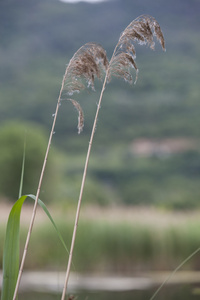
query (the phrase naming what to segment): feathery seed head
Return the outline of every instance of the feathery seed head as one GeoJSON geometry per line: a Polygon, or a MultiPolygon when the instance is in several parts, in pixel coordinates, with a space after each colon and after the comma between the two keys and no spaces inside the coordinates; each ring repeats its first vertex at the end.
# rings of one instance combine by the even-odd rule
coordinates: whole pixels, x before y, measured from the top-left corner
{"type": "Polygon", "coordinates": [[[112,75],[123,78],[130,83],[132,83],[132,76],[130,72],[130,68],[133,67],[136,71],[136,77],[135,84],[137,80],[138,69],[135,62],[136,54],[135,48],[133,44],[136,42],[142,45],[146,44],[150,46],[151,49],[154,49],[155,45],[153,38],[155,36],[162,46],[163,50],[165,50],[165,44],[164,37],[159,24],[153,17],[146,15],[142,15],[130,23],[121,34],[119,40],[117,44],[112,58],[111,59],[108,71],[108,80],[110,80],[112,75]]]}
{"type": "Polygon", "coordinates": [[[77,125],[78,130],[78,134],[80,134],[83,129],[84,125],[84,116],[83,111],[79,103],[73,99],[66,99],[68,100],[72,103],[78,112],[78,127],[77,125]]]}
{"type": "MultiPolygon", "coordinates": [[[[74,94],[75,92],[79,92],[87,87],[91,87],[94,91],[94,83],[95,77],[101,80],[103,71],[107,69],[109,64],[108,61],[105,50],[98,44],[94,43],[88,43],[79,48],[78,50],[73,56],[68,65],[65,72],[62,85],[62,92],[63,89],[67,90],[67,94],[70,95],[74,94]]],[[[68,99],[74,106],[78,112],[78,134],[83,130],[84,122],[84,116],[83,111],[79,103],[72,99],[68,99]]]]}
{"type": "Polygon", "coordinates": [[[87,87],[91,87],[94,91],[94,83],[95,77],[101,80],[103,70],[106,70],[108,66],[108,61],[105,50],[98,44],[94,43],[87,43],[78,50],[74,55],[70,61],[67,67],[65,75],[65,88],[68,94],[72,95],[75,92],[79,92],[86,87],[85,82],[87,83],[87,87]]]}

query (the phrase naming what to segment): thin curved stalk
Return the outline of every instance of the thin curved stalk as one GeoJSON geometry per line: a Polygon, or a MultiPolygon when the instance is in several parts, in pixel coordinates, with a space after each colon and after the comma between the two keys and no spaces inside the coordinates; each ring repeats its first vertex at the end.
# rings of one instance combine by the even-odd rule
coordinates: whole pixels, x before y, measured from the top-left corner
{"type": "Polygon", "coordinates": [[[182,261],[180,265],[177,266],[175,270],[170,273],[170,274],[158,288],[154,293],[152,297],[149,299],[151,300],[155,299],[156,296],[164,286],[165,285],[166,285],[180,268],[185,264],[196,254],[200,251],[200,248],[198,248],[183,261],[182,261]]]}
{"type": "Polygon", "coordinates": [[[83,175],[82,180],[79,197],[76,214],[75,221],[72,238],[69,256],[68,262],[65,279],[63,291],[61,300],[64,300],[65,298],[67,288],[69,277],[72,259],[74,246],[75,242],[78,224],[80,212],[81,205],[83,193],[87,172],[89,161],[94,135],[96,128],[98,117],[99,112],[103,95],[103,91],[104,92],[107,79],[106,75],[103,85],[101,93],[97,107],[96,113],[94,121],[90,139],[87,153],[83,175]]]}
{"type": "Polygon", "coordinates": [[[17,280],[15,289],[13,297],[13,300],[16,300],[22,275],[23,270],[26,257],[29,243],[34,223],[38,202],[40,192],[43,179],[47,161],[50,148],[52,139],[54,132],[55,125],[61,100],[61,96],[64,88],[65,80],[68,69],[67,67],[65,74],[63,78],[59,95],[57,103],[52,126],[46,151],[46,152],[43,164],[39,181],[34,205],[30,222],[26,240],[23,253],[20,267],[17,280]]]}
{"type": "MultiPolygon", "coordinates": [[[[24,266],[25,261],[29,243],[35,219],[39,196],[42,183],[46,166],[48,156],[54,131],[55,126],[59,108],[61,102],[61,98],[64,88],[67,87],[68,93],[73,94],[74,92],[78,92],[85,87],[82,83],[77,80],[82,76],[84,76],[89,85],[93,86],[94,77],[96,76],[100,78],[100,69],[98,64],[102,62],[104,69],[107,64],[107,59],[106,54],[103,48],[95,43],[87,43],[78,49],[70,60],[65,72],[61,85],[60,91],[57,103],[52,126],[44,160],[41,173],[35,198],[35,203],[33,209],[29,227],[25,244],[18,276],[14,294],[13,300],[16,300],[24,266]],[[94,60],[96,59],[94,53],[98,59],[98,63],[94,60]]],[[[73,103],[79,112],[79,134],[82,129],[83,125],[82,115],[78,103],[72,99],[68,99],[73,103]]]]}
{"type": "Polygon", "coordinates": [[[70,250],[68,262],[63,290],[61,300],[65,299],[68,283],[72,259],[78,224],[82,198],[87,172],[90,154],[97,123],[99,111],[100,109],[106,82],[110,80],[111,76],[112,75],[123,78],[131,83],[132,81],[132,77],[129,71],[129,68],[132,67],[136,70],[136,81],[137,79],[138,70],[134,60],[135,56],[135,49],[132,44],[135,40],[143,44],[148,43],[152,49],[154,48],[153,35],[152,29],[154,30],[154,34],[162,45],[163,50],[165,50],[164,38],[161,30],[159,25],[155,19],[150,16],[146,15],[142,15],[130,23],[126,28],[121,35],[117,44],[115,48],[107,69],[99,100],[93,125],[90,139],[86,158],[82,180],[81,185],[74,226],[70,250]]]}
{"type": "MultiPolygon", "coordinates": [[[[97,124],[98,117],[101,106],[102,99],[108,77],[109,72],[109,68],[108,66],[103,84],[98,103],[96,113],[94,120],[92,129],[89,143],[86,157],[84,169],[82,179],[78,203],[77,207],[75,220],[72,238],[69,255],[68,261],[65,278],[62,294],[61,300],[64,300],[66,295],[67,288],[69,279],[70,271],[72,260],[74,247],[76,236],[78,225],[80,212],[84,187],[87,174],[87,172],[89,161],[92,145],[97,124]]],[[[117,46],[114,51],[111,59],[110,62],[111,63],[116,51],[117,46]]]]}

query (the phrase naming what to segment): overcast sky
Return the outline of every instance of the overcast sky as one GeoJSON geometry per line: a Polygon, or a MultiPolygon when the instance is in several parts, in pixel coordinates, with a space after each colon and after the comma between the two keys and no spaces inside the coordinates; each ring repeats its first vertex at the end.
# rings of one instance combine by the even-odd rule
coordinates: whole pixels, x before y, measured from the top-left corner
{"type": "Polygon", "coordinates": [[[94,3],[106,1],[108,0],[61,0],[59,1],[70,3],[75,3],[83,1],[84,2],[94,3]]]}

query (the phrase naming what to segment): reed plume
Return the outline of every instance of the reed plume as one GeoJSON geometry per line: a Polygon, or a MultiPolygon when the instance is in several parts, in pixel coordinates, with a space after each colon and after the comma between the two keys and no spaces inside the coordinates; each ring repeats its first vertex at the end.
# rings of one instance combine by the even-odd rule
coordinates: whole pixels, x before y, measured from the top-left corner
{"type": "MultiPolygon", "coordinates": [[[[94,43],[88,43],[84,45],[75,53],[67,66],[63,78],[57,103],[52,126],[45,156],[39,181],[32,214],[21,263],[13,299],[16,300],[17,295],[25,260],[35,218],[38,200],[42,183],[53,134],[62,96],[64,95],[64,91],[70,96],[77,92],[79,92],[89,86],[93,90],[95,89],[94,84],[95,78],[102,79],[103,77],[103,71],[106,71],[98,103],[90,138],[80,190],[71,245],[62,296],[61,300],[64,300],[66,293],[76,235],[78,224],[82,198],[86,177],[91,149],[97,122],[99,112],[106,84],[111,80],[112,76],[121,77],[130,83],[133,81],[131,72],[131,68],[136,69],[136,81],[137,79],[138,69],[135,62],[136,54],[134,43],[145,44],[149,45],[154,50],[154,43],[153,39],[155,35],[164,50],[165,50],[164,38],[158,22],[152,17],[147,15],[143,15],[131,22],[122,33],[112,55],[110,62],[108,62],[105,50],[98,44],[94,43]]],[[[83,112],[79,103],[73,99],[65,97],[74,105],[78,112],[78,132],[80,133],[84,125],[84,121],[83,112]]]]}
{"type": "MultiPolygon", "coordinates": [[[[130,83],[132,83],[131,67],[136,70],[136,83],[137,78],[138,70],[135,60],[136,56],[136,51],[134,45],[135,41],[142,45],[145,44],[149,45],[152,50],[155,44],[153,39],[155,35],[162,47],[165,51],[165,43],[163,35],[160,27],[157,21],[153,17],[146,15],[142,15],[136,19],[131,22],[121,34],[118,42],[115,48],[109,64],[105,60],[104,66],[106,70],[106,74],[104,80],[98,103],[91,134],[86,158],[78,202],[73,233],[68,262],[63,290],[61,300],[64,300],[66,293],[69,277],[74,247],[76,236],[83,193],[87,172],[90,154],[100,108],[106,84],[106,83],[110,81],[112,76],[121,77],[130,83]]],[[[93,86],[93,80],[92,83],[89,79],[89,83],[93,86]]],[[[74,70],[76,76],[78,71],[74,70]]]]}
{"type": "MultiPolygon", "coordinates": [[[[66,72],[64,76],[64,90],[66,90],[68,95],[72,95],[79,92],[87,87],[87,88],[91,87],[92,90],[95,90],[94,83],[95,78],[102,79],[103,75],[103,72],[107,70],[109,64],[106,53],[102,46],[96,43],[87,43],[80,48],[74,55],[68,65],[66,72]]],[[[74,106],[78,112],[78,133],[80,134],[83,129],[84,123],[84,116],[83,111],[80,104],[76,100],[68,98],[67,100],[71,101],[74,106]]]]}
{"type": "Polygon", "coordinates": [[[150,48],[154,50],[155,46],[154,35],[160,43],[164,51],[165,49],[165,44],[164,37],[159,24],[154,18],[148,15],[142,15],[136,19],[131,22],[121,34],[118,42],[116,46],[112,57],[109,66],[107,74],[108,82],[111,78],[113,76],[122,78],[132,84],[133,80],[131,72],[131,68],[136,69],[136,75],[135,84],[138,77],[138,69],[135,61],[136,57],[136,52],[134,44],[135,42],[141,45],[147,44],[150,48]]]}
{"type": "Polygon", "coordinates": [[[84,125],[84,114],[80,104],[75,100],[73,99],[66,99],[70,101],[71,101],[71,102],[74,106],[78,112],[78,124],[77,129],[78,127],[78,133],[80,134],[83,129],[84,125]]]}
{"type": "Polygon", "coordinates": [[[105,50],[98,44],[94,43],[87,43],[78,50],[73,57],[70,62],[67,68],[67,71],[64,77],[65,84],[64,88],[66,89],[68,94],[71,95],[76,92],[80,92],[81,90],[86,88],[85,82],[87,83],[87,87],[91,87],[95,91],[94,84],[94,80],[96,76],[100,80],[103,76],[103,71],[107,70],[108,65],[108,61],[105,50]]]}
{"type": "MultiPolygon", "coordinates": [[[[16,300],[23,270],[27,252],[30,239],[34,223],[39,196],[45,170],[48,156],[58,113],[61,102],[61,98],[65,90],[70,96],[75,92],[79,92],[86,87],[86,82],[88,87],[94,88],[94,81],[96,77],[100,79],[102,76],[102,71],[108,67],[108,62],[105,50],[98,44],[94,43],[88,43],[79,48],[78,50],[73,56],[70,61],[66,68],[65,73],[63,77],[55,111],[51,130],[47,147],[43,164],[36,194],[35,201],[30,222],[20,266],[18,276],[14,293],[13,300],[16,300]]],[[[78,120],[78,132],[80,133],[83,127],[84,123],[84,119],[82,110],[80,104],[76,101],[72,99],[66,99],[70,100],[77,110],[79,115],[78,120]]]]}

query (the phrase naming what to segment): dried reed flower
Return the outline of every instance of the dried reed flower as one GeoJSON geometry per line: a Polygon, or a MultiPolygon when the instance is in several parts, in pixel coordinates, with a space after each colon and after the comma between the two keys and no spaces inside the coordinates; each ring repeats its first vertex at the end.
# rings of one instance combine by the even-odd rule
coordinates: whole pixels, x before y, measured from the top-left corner
{"type": "MultiPolygon", "coordinates": [[[[78,50],[73,56],[68,65],[66,69],[64,77],[63,76],[62,91],[67,89],[67,94],[71,95],[76,92],[79,92],[87,87],[91,87],[94,91],[94,81],[96,76],[99,79],[101,79],[103,75],[103,71],[106,71],[109,65],[105,50],[102,47],[102,46],[96,43],[88,43],[79,48],[78,50]]],[[[74,106],[78,112],[78,133],[80,134],[83,129],[84,123],[84,116],[83,111],[79,103],[72,99],[66,99],[71,101],[74,106]]]]}
{"type": "Polygon", "coordinates": [[[155,36],[162,46],[163,50],[165,50],[165,43],[163,35],[160,26],[156,20],[152,17],[148,15],[142,15],[137,18],[131,22],[121,34],[118,42],[116,46],[112,57],[110,63],[108,71],[108,80],[110,80],[112,75],[117,77],[121,77],[130,83],[133,81],[130,69],[133,68],[136,70],[136,77],[135,82],[136,84],[138,74],[138,70],[137,66],[135,62],[136,55],[136,51],[133,43],[136,42],[142,45],[145,44],[149,45],[151,49],[154,49],[155,45],[153,38],[155,36]]]}
{"type": "Polygon", "coordinates": [[[71,78],[74,80],[72,85],[69,82],[68,88],[70,92],[79,91],[83,84],[79,82],[78,89],[76,84],[80,77],[81,76],[85,76],[84,77],[90,86],[94,87],[94,76],[101,77],[101,73],[99,67],[99,61],[106,70],[106,73],[99,99],[91,133],[85,163],[80,190],[73,232],[65,278],[65,280],[61,300],[65,299],[66,292],[68,283],[73,254],[79,219],[83,193],[87,174],[89,160],[94,137],[99,113],[104,92],[107,81],[109,81],[112,75],[122,77],[129,82],[132,82],[132,76],[130,72],[130,67],[132,67],[138,71],[135,61],[136,54],[133,42],[137,41],[141,44],[148,44],[153,50],[154,46],[153,37],[155,35],[165,51],[164,38],[160,26],[154,18],[150,16],[143,15],[132,22],[130,24],[123,32],[115,48],[109,64],[108,63],[105,53],[102,48],[94,47],[90,45],[89,49],[83,49],[83,58],[81,53],[78,52],[78,57],[75,56],[69,64],[69,69],[71,73],[71,78]]]}
{"type": "MultiPolygon", "coordinates": [[[[103,69],[107,70],[108,66],[108,62],[105,50],[98,44],[94,43],[89,43],[84,45],[74,54],[67,67],[63,78],[58,99],[55,112],[53,115],[54,116],[51,130],[46,152],[41,172],[34,205],[31,219],[27,236],[23,253],[19,271],[15,289],[13,297],[13,300],[16,300],[23,270],[27,251],[34,222],[38,203],[41,186],[43,179],[44,173],[52,139],[56,122],[59,109],[61,102],[61,98],[64,89],[67,89],[68,94],[73,94],[74,92],[78,92],[86,87],[82,79],[83,77],[88,84],[88,88],[90,85],[94,90],[94,82],[95,76],[101,78],[103,69]]],[[[72,99],[68,99],[74,105],[78,112],[78,134],[82,131],[84,124],[84,118],[82,109],[79,103],[72,99]]]]}
{"type": "Polygon", "coordinates": [[[94,91],[94,83],[95,77],[102,79],[102,71],[108,69],[108,61],[105,50],[103,49],[101,45],[94,43],[87,43],[80,48],[74,55],[68,64],[64,78],[65,84],[65,88],[70,96],[75,92],[79,92],[86,87],[85,82],[87,83],[87,87],[91,87],[94,91]]]}
{"type": "Polygon", "coordinates": [[[66,99],[70,101],[71,101],[71,102],[77,110],[78,112],[78,127],[77,125],[78,130],[78,134],[80,134],[83,129],[84,125],[84,116],[83,111],[79,103],[75,100],[71,99],[66,99]]]}

